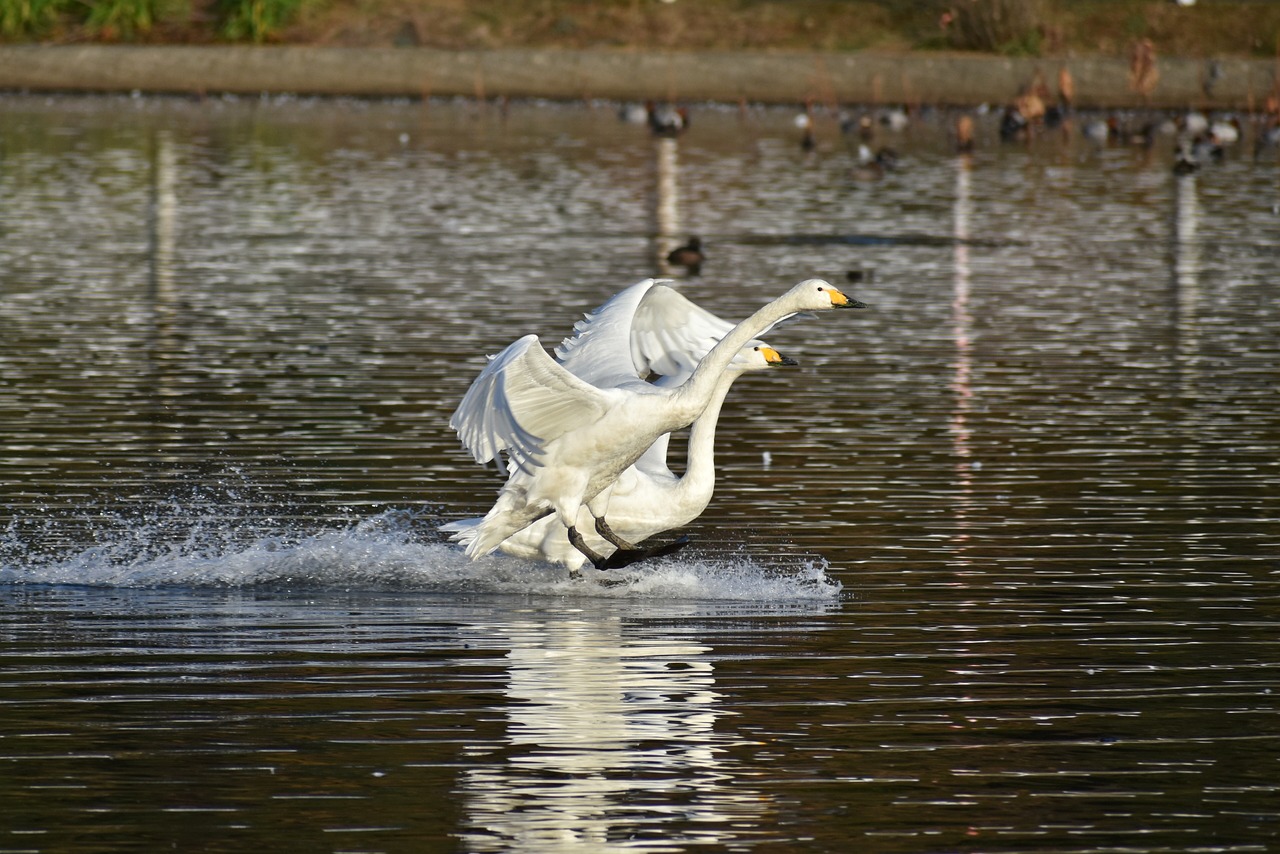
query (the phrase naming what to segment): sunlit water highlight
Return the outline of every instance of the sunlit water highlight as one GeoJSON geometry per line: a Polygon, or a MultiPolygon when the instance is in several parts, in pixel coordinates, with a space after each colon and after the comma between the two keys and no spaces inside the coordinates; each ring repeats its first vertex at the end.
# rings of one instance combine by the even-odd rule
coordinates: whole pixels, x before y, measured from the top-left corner
{"type": "Polygon", "coordinates": [[[817,151],[802,152],[790,112],[700,108],[688,136],[656,142],[602,105],[8,97],[0,133],[0,738],[0,850],[583,850],[1168,851],[1270,851],[1280,831],[1280,408],[1277,404],[1280,179],[1274,150],[1241,148],[1185,179],[1170,174],[1171,147],[1094,146],[1063,132],[1003,147],[986,115],[974,156],[953,154],[948,113],[919,115],[904,134],[877,133],[902,154],[902,167],[875,181],[859,180],[834,116],[819,113],[817,151]],[[470,564],[435,532],[438,523],[485,510],[502,480],[470,462],[445,422],[485,356],[531,330],[554,344],[583,312],[642,276],[674,273],[661,260],[692,232],[704,237],[709,260],[685,292],[725,317],[740,318],[804,276],[872,272],[853,292],[872,307],[795,326],[769,337],[800,369],[744,378],[731,393],[718,436],[718,493],[678,556],[572,581],[556,569],[498,556],[470,564]]]}

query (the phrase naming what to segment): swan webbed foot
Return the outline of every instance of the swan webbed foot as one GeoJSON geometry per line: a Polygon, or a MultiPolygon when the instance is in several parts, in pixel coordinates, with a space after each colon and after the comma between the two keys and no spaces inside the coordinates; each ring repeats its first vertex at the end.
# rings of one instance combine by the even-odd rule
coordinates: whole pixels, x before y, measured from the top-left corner
{"type": "Polygon", "coordinates": [[[621,568],[643,560],[672,554],[680,550],[690,543],[690,539],[686,534],[673,541],[662,545],[647,547],[638,547],[631,549],[620,549],[604,560],[603,565],[599,563],[594,564],[598,570],[604,570],[621,568]]]}
{"type": "Polygon", "coordinates": [[[638,550],[638,546],[625,540],[616,534],[611,528],[603,516],[595,519],[595,527],[600,536],[617,547],[620,550],[638,550]]]}
{"type": "Polygon", "coordinates": [[[581,553],[598,569],[603,568],[608,559],[596,552],[588,546],[584,539],[574,526],[569,526],[567,529],[568,538],[571,544],[581,553]]]}

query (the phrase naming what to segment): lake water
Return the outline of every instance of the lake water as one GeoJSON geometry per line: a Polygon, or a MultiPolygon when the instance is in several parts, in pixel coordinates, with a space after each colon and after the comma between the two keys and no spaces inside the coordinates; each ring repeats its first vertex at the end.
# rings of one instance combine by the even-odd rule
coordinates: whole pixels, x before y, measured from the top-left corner
{"type": "Polygon", "coordinates": [[[816,152],[802,152],[792,110],[697,109],[686,136],[658,142],[602,104],[1,97],[0,111],[0,851],[694,851],[1275,851],[1280,837],[1280,164],[1245,143],[1188,178],[1172,175],[1172,145],[1099,147],[1062,132],[1006,146],[983,115],[975,155],[954,154],[948,113],[924,113],[903,132],[878,131],[902,161],[880,180],[860,180],[833,116],[819,115],[816,152]],[[702,236],[709,258],[685,294],[735,321],[805,277],[870,273],[849,291],[870,305],[778,330],[769,341],[802,366],[744,377],[731,392],[717,439],[718,492],[682,554],[573,583],[562,570],[498,556],[471,564],[435,533],[438,523],[487,510],[502,480],[463,452],[446,420],[488,354],[531,331],[553,345],[610,293],[664,270],[661,257],[690,233],[702,236]]]}

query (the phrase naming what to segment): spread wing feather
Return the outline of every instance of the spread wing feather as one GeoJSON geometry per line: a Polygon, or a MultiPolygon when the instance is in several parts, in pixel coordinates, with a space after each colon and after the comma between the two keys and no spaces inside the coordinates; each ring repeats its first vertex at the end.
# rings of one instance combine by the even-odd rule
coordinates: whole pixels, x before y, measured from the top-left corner
{"type": "Polygon", "coordinates": [[[576,323],[572,334],[555,349],[556,356],[572,373],[601,388],[615,387],[656,374],[667,377],[687,378],[706,355],[734,326],[684,297],[665,280],[646,279],[620,292],[576,323]]]}
{"type": "Polygon", "coordinates": [[[542,348],[536,335],[527,335],[518,340],[492,359],[470,387],[450,419],[450,426],[457,431],[462,443],[479,463],[488,463],[504,450],[513,463],[521,468],[540,459],[547,444],[565,433],[598,420],[616,403],[614,394],[595,387],[574,376],[553,360],[542,348]]]}
{"type": "Polygon", "coordinates": [[[650,372],[666,376],[687,376],[695,370],[698,364],[717,343],[734,328],[733,324],[698,306],[671,287],[659,285],[649,291],[638,308],[632,322],[631,347],[633,359],[650,372]]]}
{"type": "Polygon", "coordinates": [[[573,334],[565,339],[555,350],[556,356],[568,370],[591,384],[601,387],[610,387],[648,377],[647,364],[637,363],[632,357],[631,339],[633,320],[647,293],[657,284],[659,280],[646,279],[618,293],[576,323],[573,334]]]}

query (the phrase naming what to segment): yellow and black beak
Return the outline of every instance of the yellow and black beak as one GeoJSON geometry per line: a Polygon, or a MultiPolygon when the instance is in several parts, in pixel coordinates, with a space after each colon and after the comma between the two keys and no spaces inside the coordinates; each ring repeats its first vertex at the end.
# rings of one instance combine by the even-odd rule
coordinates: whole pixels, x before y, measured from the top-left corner
{"type": "Polygon", "coordinates": [[[849,297],[835,287],[830,287],[830,295],[833,306],[845,308],[867,308],[866,304],[856,299],[849,297]]]}
{"type": "Polygon", "coordinates": [[[799,364],[797,361],[783,356],[771,347],[761,347],[760,350],[769,366],[795,366],[799,364]]]}

